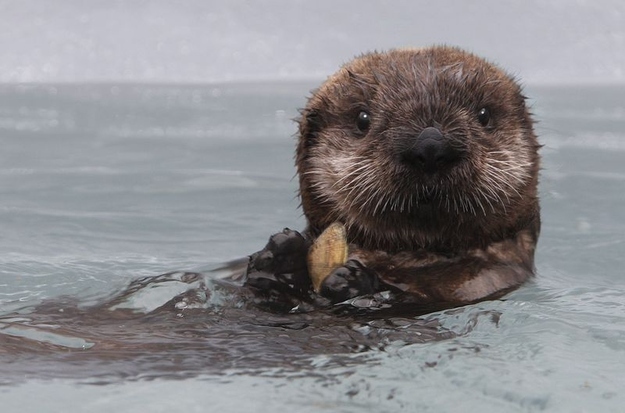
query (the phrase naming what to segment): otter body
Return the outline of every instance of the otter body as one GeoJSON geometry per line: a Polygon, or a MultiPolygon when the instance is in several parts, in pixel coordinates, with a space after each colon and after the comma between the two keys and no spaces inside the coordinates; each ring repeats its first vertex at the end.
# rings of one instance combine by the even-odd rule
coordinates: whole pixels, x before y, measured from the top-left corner
{"type": "Polygon", "coordinates": [[[302,234],[284,230],[262,251],[253,255],[248,268],[248,285],[258,290],[268,286],[257,282],[268,277],[305,295],[314,295],[304,281],[305,265],[301,258],[317,236],[333,223],[342,223],[346,229],[349,252],[346,264],[334,270],[319,289],[319,295],[334,302],[390,289],[417,304],[446,307],[465,304],[499,296],[518,286],[533,275],[533,259],[540,228],[539,204],[537,190],[539,164],[538,143],[533,130],[533,123],[520,87],[509,75],[483,59],[455,48],[434,47],[423,49],[408,49],[362,55],[344,66],[313,93],[300,117],[296,161],[302,207],[309,224],[302,234]]]}

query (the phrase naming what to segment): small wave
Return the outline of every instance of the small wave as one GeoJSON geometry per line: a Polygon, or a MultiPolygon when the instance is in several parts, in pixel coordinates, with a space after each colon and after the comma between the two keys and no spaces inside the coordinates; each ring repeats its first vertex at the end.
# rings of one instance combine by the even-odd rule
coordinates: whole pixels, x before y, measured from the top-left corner
{"type": "Polygon", "coordinates": [[[259,309],[242,291],[239,283],[211,275],[189,272],[173,272],[154,277],[145,277],[134,280],[123,290],[85,305],[84,301],[69,296],[47,300],[36,306],[13,311],[0,317],[0,360],[9,364],[3,372],[3,381],[14,382],[29,378],[70,378],[108,381],[174,376],[183,377],[227,371],[269,371],[278,366],[282,372],[286,364],[299,373],[314,369],[322,355],[328,364],[359,353],[383,351],[405,345],[452,338],[470,330],[442,328],[435,317],[362,317],[342,312],[324,311],[296,314],[277,314],[259,309]]]}

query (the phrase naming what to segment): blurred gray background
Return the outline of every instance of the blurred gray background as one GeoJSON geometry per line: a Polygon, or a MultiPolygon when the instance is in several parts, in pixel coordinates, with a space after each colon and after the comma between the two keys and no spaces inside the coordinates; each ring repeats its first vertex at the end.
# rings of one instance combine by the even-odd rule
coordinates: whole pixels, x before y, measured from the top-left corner
{"type": "Polygon", "coordinates": [[[195,0],[182,1],[160,0],[147,1],[99,0],[5,0],[0,3],[0,82],[213,82],[253,80],[316,79],[325,77],[354,55],[370,50],[445,43],[461,46],[497,62],[528,83],[623,83],[625,79],[625,2],[621,0],[437,1],[393,1],[279,0],[251,1],[237,0],[217,1],[195,0]]]}

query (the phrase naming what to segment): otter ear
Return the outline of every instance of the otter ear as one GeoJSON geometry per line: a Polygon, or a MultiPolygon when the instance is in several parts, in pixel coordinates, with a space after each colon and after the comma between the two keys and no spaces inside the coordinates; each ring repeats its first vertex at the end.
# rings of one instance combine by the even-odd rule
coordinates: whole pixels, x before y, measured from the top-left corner
{"type": "Polygon", "coordinates": [[[300,111],[299,126],[300,139],[307,141],[314,141],[316,138],[318,133],[321,129],[322,125],[322,121],[321,116],[318,110],[311,108],[305,108],[300,111]]]}
{"type": "Polygon", "coordinates": [[[308,107],[299,111],[301,115],[298,120],[299,124],[299,134],[296,152],[297,165],[300,172],[309,154],[309,150],[315,143],[318,139],[318,135],[322,127],[322,118],[319,110],[308,107]]]}

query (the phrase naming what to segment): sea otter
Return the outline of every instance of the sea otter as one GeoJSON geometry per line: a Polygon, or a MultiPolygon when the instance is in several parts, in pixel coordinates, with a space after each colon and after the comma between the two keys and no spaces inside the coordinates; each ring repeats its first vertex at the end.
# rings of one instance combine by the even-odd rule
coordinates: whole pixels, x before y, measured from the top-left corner
{"type": "Polygon", "coordinates": [[[296,158],[301,204],[308,225],[302,233],[287,229],[271,237],[265,249],[251,255],[246,274],[246,285],[258,295],[287,306],[307,302],[334,304],[360,296],[389,291],[393,297],[416,306],[441,308],[457,306],[497,297],[517,287],[534,274],[534,251],[541,227],[538,196],[539,146],[522,89],[509,74],[478,56],[452,47],[441,46],[421,49],[402,49],[364,54],[347,63],[314,92],[301,112],[296,158]],[[318,288],[313,289],[308,275],[307,252],[318,236],[335,222],[345,229],[348,244],[347,261],[331,271],[318,288]]]}

